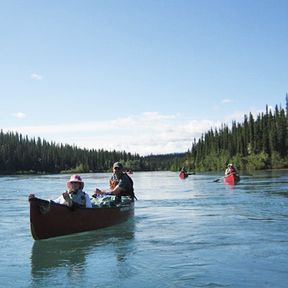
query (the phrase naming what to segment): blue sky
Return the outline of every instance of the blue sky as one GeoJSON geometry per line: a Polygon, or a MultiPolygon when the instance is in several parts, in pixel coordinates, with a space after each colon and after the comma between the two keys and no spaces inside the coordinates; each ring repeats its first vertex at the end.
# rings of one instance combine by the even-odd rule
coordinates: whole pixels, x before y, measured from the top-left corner
{"type": "Polygon", "coordinates": [[[230,0],[172,1],[70,0],[28,1],[2,0],[0,14],[0,64],[0,93],[1,97],[0,116],[0,128],[6,131],[17,131],[25,135],[87,148],[124,150],[142,155],[188,151],[193,140],[212,127],[235,120],[241,122],[244,114],[252,113],[256,115],[265,109],[266,104],[274,108],[276,104],[285,107],[285,96],[288,91],[288,17],[288,1],[284,0],[230,0]]]}

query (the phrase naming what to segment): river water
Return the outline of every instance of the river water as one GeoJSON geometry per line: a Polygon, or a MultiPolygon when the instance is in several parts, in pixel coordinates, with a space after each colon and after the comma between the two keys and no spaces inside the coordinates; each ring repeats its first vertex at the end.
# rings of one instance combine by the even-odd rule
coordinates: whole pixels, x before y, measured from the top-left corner
{"type": "MultiPolygon", "coordinates": [[[[192,175],[182,181],[175,172],[139,172],[132,175],[138,200],[135,204],[135,217],[124,223],[101,230],[46,240],[34,241],[30,234],[28,193],[34,193],[39,198],[54,199],[64,191],[66,183],[70,175],[18,176],[0,177],[0,213],[1,217],[0,252],[0,287],[7,287],[161,287],[288,287],[288,170],[256,172],[252,175],[242,176],[240,183],[234,186],[228,186],[221,181],[213,182],[222,176],[218,174],[192,175]]],[[[95,187],[106,188],[110,174],[101,174],[81,174],[85,183],[84,191],[91,193],[95,187]]]]}

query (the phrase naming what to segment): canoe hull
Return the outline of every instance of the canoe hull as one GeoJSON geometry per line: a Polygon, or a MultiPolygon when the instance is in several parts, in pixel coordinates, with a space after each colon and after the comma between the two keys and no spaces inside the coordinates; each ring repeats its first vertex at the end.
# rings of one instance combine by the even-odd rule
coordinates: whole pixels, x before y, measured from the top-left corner
{"type": "Polygon", "coordinates": [[[53,237],[61,236],[88,231],[90,231],[118,224],[127,220],[134,215],[134,202],[123,204],[119,207],[91,208],[76,208],[72,209],[66,206],[34,197],[34,198],[29,199],[30,205],[30,224],[32,236],[35,240],[46,239],[53,237]]]}
{"type": "Polygon", "coordinates": [[[188,176],[188,174],[184,172],[180,172],[179,175],[180,179],[186,179],[188,176]]]}
{"type": "Polygon", "coordinates": [[[236,174],[229,174],[231,175],[224,176],[224,183],[232,185],[237,184],[240,180],[240,176],[236,174]]]}

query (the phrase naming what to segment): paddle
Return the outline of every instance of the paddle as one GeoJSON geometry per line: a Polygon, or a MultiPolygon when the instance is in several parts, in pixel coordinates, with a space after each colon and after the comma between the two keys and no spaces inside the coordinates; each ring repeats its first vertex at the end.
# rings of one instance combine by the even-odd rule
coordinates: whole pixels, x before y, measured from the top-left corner
{"type": "Polygon", "coordinates": [[[234,172],[232,173],[231,173],[227,175],[225,175],[225,176],[214,180],[213,182],[219,182],[220,180],[225,178],[226,177],[237,173],[234,172]]]}

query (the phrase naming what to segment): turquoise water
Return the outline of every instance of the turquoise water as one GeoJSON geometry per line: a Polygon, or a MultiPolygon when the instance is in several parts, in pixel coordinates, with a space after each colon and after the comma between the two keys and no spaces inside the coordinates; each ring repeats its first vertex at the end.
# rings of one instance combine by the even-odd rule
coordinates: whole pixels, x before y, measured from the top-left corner
{"type": "MultiPolygon", "coordinates": [[[[288,287],[288,171],[265,171],[242,177],[240,183],[234,187],[225,185],[222,181],[212,182],[221,175],[192,175],[184,180],[179,180],[178,173],[166,172],[142,172],[132,174],[138,199],[135,209],[135,217],[127,222],[113,227],[87,233],[39,241],[34,241],[30,234],[28,193],[33,193],[40,198],[54,199],[64,191],[69,175],[0,177],[0,213],[1,217],[0,252],[0,285],[6,287],[168,287],[288,287]]],[[[85,191],[91,193],[95,187],[103,188],[107,186],[110,174],[82,174],[85,184],[85,191]]]]}

